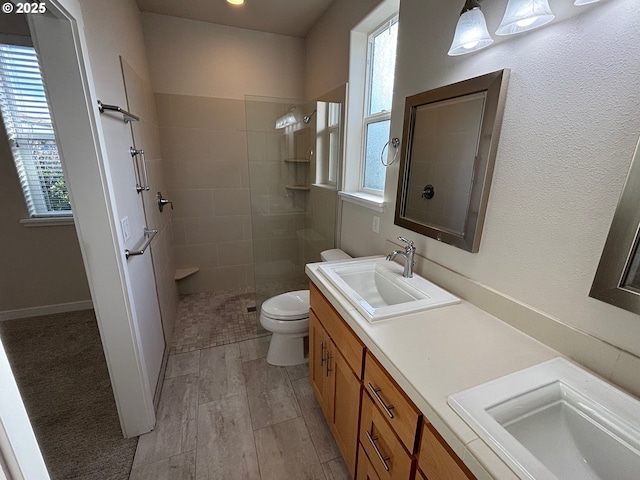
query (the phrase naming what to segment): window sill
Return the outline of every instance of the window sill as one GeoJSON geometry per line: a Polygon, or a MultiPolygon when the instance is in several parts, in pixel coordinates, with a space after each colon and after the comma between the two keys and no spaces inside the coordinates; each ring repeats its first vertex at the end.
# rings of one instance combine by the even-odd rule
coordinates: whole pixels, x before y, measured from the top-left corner
{"type": "Polygon", "coordinates": [[[74,225],[74,220],[73,216],[61,216],[59,217],[43,217],[27,218],[18,221],[26,227],[44,227],[57,226],[74,225]]]}
{"type": "Polygon", "coordinates": [[[336,189],[335,185],[325,184],[316,183],[311,185],[312,187],[321,189],[335,191],[336,189]]]}
{"type": "Polygon", "coordinates": [[[385,203],[383,197],[362,192],[350,192],[340,191],[339,196],[345,201],[351,203],[380,212],[384,212],[385,203]]]}

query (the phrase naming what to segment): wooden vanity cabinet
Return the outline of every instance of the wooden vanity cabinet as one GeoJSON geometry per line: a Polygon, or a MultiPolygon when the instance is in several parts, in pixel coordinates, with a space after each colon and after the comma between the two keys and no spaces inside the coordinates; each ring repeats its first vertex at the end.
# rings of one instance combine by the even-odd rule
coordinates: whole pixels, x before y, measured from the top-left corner
{"type": "Polygon", "coordinates": [[[329,303],[315,287],[311,284],[310,293],[311,309],[310,313],[309,364],[310,382],[313,390],[320,404],[326,419],[340,449],[351,476],[355,477],[361,390],[361,380],[364,351],[364,346],[329,303]]]}
{"type": "Polygon", "coordinates": [[[473,475],[426,419],[384,368],[369,351],[313,283],[310,286],[309,375],[310,383],[343,456],[350,475],[356,480],[475,480],[473,475]]]}
{"type": "Polygon", "coordinates": [[[425,420],[423,422],[421,436],[420,447],[418,455],[418,468],[423,472],[423,476],[430,480],[476,480],[476,478],[430,423],[425,420]]]}

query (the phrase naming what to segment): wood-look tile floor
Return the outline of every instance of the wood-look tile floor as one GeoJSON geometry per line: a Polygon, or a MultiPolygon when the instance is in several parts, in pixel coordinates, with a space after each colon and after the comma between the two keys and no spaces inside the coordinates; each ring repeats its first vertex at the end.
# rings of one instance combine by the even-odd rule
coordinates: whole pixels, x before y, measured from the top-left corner
{"type": "Polygon", "coordinates": [[[269,336],[169,356],[155,430],[140,437],[129,480],[349,480],[349,474],[309,384],[307,365],[288,367],[275,367],[266,363],[266,354],[270,340],[269,336]]]}

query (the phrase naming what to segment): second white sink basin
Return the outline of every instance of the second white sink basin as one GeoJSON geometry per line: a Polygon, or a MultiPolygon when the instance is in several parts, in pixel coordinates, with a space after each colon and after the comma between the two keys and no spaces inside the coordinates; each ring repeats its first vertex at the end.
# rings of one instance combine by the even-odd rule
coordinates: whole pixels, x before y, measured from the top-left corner
{"type": "Polygon", "coordinates": [[[449,404],[504,461],[523,479],[538,480],[627,480],[640,477],[640,402],[562,358],[552,360],[481,385],[449,397],[449,404]]]}
{"type": "Polygon", "coordinates": [[[374,257],[320,265],[319,270],[357,309],[370,322],[461,302],[458,298],[434,284],[416,274],[411,278],[402,277],[403,267],[394,262],[388,261],[383,257],[374,257]]]}

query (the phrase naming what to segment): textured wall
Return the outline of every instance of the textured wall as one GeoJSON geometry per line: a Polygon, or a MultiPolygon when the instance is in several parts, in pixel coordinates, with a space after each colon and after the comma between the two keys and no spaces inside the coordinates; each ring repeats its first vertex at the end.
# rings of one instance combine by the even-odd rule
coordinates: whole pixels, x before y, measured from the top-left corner
{"type": "MultiPolygon", "coordinates": [[[[388,169],[385,197],[388,204],[382,218],[380,235],[371,234],[371,211],[345,203],[343,222],[343,247],[351,253],[361,255],[384,252],[384,242],[401,234],[416,240],[418,252],[452,270],[530,306],[563,323],[640,356],[640,322],[638,316],[589,298],[588,292],[633,153],[640,123],[640,97],[638,90],[640,32],[634,19],[636,0],[616,0],[579,8],[570,3],[551,5],[558,17],[555,22],[541,29],[513,37],[497,38],[493,46],[474,54],[455,58],[446,55],[459,13],[459,5],[443,0],[427,3],[417,0],[402,0],[400,14],[400,29],[391,136],[401,136],[405,96],[503,68],[512,69],[487,216],[479,253],[474,255],[393,226],[398,166],[388,169]]],[[[503,13],[502,1],[483,6],[490,32],[495,31],[503,13]]]]}

